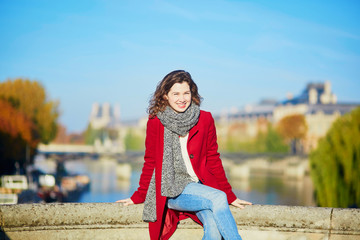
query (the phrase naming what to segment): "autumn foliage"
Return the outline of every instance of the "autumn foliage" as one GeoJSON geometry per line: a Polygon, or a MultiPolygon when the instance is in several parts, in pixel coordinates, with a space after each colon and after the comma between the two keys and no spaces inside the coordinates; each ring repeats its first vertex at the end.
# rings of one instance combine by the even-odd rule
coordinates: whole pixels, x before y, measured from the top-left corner
{"type": "Polygon", "coordinates": [[[278,128],[277,128],[279,132],[284,138],[288,140],[297,139],[301,139],[305,137],[307,130],[306,122],[304,116],[299,114],[297,114],[293,115],[287,116],[281,119],[278,124],[278,128]]]}
{"type": "Polygon", "coordinates": [[[28,153],[28,158],[32,161],[37,145],[41,142],[47,143],[55,137],[57,131],[58,103],[47,99],[45,89],[36,81],[20,79],[10,80],[0,83],[0,174],[12,174],[15,168],[16,163],[20,169],[24,170],[26,162],[26,150],[28,153]]]}
{"type": "Polygon", "coordinates": [[[31,143],[32,141],[31,131],[32,125],[31,121],[28,120],[25,116],[25,115],[20,112],[16,109],[9,103],[6,101],[0,99],[0,132],[6,133],[10,135],[10,136],[14,138],[18,137],[22,138],[25,142],[31,143]]]}
{"type": "Polygon", "coordinates": [[[294,153],[298,153],[299,152],[301,147],[300,144],[300,140],[306,137],[307,129],[308,128],[306,122],[304,115],[298,114],[293,114],[295,115],[290,115],[283,118],[278,122],[277,126],[277,130],[280,134],[292,147],[294,153]]]}

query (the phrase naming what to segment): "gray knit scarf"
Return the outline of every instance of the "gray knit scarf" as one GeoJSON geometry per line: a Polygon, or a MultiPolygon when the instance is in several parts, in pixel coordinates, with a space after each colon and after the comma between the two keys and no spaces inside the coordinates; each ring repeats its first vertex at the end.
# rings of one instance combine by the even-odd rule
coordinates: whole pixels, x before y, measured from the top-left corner
{"type": "MultiPolygon", "coordinates": [[[[164,127],[164,146],[161,181],[161,195],[168,197],[175,197],[181,194],[181,193],[187,184],[193,181],[188,173],[182,156],[179,136],[185,136],[189,131],[198,121],[200,113],[200,109],[198,105],[192,103],[184,113],[177,113],[168,106],[163,112],[159,112],[157,115],[164,127]]],[[[156,222],[156,200],[155,177],[155,169],[154,171],[149,186],[144,204],[143,216],[143,220],[147,222],[156,222]]]]}

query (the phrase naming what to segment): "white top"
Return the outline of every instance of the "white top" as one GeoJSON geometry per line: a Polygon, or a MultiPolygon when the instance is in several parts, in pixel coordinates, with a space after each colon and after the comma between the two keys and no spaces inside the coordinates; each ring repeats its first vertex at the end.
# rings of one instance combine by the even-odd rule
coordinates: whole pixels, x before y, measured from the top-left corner
{"type": "Polygon", "coordinates": [[[189,135],[188,133],[187,135],[183,137],[179,137],[180,141],[180,143],[182,155],[183,158],[187,169],[187,171],[192,179],[193,180],[196,182],[200,181],[199,180],[195,173],[191,163],[187,149],[187,143],[189,135]]]}

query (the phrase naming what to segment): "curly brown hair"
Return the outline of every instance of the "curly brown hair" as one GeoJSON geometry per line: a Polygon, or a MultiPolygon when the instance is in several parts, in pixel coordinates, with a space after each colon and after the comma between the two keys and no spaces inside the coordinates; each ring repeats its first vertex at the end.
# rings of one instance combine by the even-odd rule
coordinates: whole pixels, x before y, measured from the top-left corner
{"type": "Polygon", "coordinates": [[[187,82],[189,85],[191,93],[192,102],[200,106],[202,99],[198,92],[198,88],[194,81],[189,73],[183,70],[175,70],[166,75],[158,84],[154,93],[149,103],[148,112],[151,117],[155,117],[159,111],[160,112],[164,111],[167,105],[168,105],[168,101],[163,97],[168,94],[172,86],[176,83],[180,83],[187,82]]]}

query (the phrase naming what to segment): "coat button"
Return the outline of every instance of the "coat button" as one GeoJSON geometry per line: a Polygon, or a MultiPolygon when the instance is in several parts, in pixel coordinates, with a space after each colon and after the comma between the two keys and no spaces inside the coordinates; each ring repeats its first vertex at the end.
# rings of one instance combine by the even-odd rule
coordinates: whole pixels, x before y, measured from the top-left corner
{"type": "Polygon", "coordinates": [[[189,159],[192,159],[194,158],[194,155],[192,154],[191,153],[189,157],[191,158],[189,159]]]}

